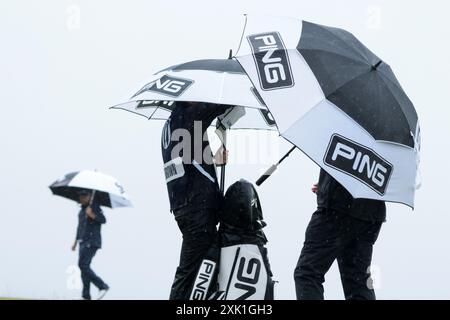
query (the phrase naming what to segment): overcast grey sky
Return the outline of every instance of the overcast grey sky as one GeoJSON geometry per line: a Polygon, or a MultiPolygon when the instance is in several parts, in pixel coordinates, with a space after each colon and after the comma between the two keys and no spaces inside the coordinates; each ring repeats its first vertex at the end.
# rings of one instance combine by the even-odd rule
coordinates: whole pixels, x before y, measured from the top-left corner
{"type": "MultiPolygon", "coordinates": [[[[80,294],[71,265],[76,265],[77,255],[69,250],[75,234],[77,206],[74,202],[52,196],[48,185],[67,172],[83,169],[96,169],[116,177],[130,194],[135,206],[130,209],[105,210],[109,221],[103,230],[104,248],[96,257],[93,267],[112,286],[108,298],[164,299],[168,297],[179,254],[181,236],[170,212],[160,153],[160,133],[163,124],[106,107],[128,98],[148,76],[162,68],[184,61],[205,58],[227,58],[229,48],[237,49],[244,21],[243,13],[292,16],[318,23],[345,28],[353,33],[374,52],[390,64],[417,109],[422,128],[421,189],[416,193],[416,210],[399,205],[388,205],[388,221],[384,224],[374,251],[374,275],[378,299],[450,299],[450,217],[447,202],[450,176],[446,167],[450,154],[448,140],[450,136],[448,95],[450,87],[450,28],[447,23],[450,6],[447,1],[356,1],[265,1],[94,1],[20,1],[5,0],[0,2],[0,96],[2,115],[0,122],[1,177],[0,188],[3,202],[0,214],[0,296],[15,296],[35,298],[77,298],[80,294]]],[[[318,167],[299,151],[295,151],[283,164],[275,175],[258,189],[267,223],[269,258],[277,281],[276,298],[293,299],[295,294],[292,274],[304,239],[304,232],[315,206],[315,198],[309,189],[318,177],[318,167]]],[[[260,146],[268,153],[258,161],[239,162],[228,166],[227,184],[242,177],[254,182],[268,165],[268,157],[276,158],[290,148],[290,144],[275,136],[262,138],[247,132],[246,143],[260,146]]],[[[335,264],[325,279],[325,298],[343,299],[338,271],[335,264]]]]}

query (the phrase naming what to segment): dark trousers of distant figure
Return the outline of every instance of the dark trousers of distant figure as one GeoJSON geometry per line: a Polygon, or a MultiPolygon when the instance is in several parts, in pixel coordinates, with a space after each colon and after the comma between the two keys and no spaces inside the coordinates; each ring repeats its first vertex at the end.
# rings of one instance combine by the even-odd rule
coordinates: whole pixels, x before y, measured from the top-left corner
{"type": "Polygon", "coordinates": [[[195,279],[202,261],[204,259],[216,236],[216,210],[201,209],[199,210],[179,215],[175,212],[175,218],[179,228],[183,235],[183,239],[179,262],[170,294],[170,300],[186,300],[190,299],[190,295],[192,290],[195,279]]]}
{"type": "Polygon", "coordinates": [[[376,242],[382,222],[370,222],[357,219],[349,215],[332,210],[318,209],[313,215],[306,231],[304,244],[294,274],[297,299],[314,300],[324,300],[323,284],[325,280],[324,276],[331,266],[335,259],[337,259],[340,274],[346,300],[375,300],[376,298],[370,273],[370,268],[374,243],[376,242]]]}
{"type": "Polygon", "coordinates": [[[81,271],[81,277],[83,286],[82,295],[83,299],[91,299],[90,292],[90,284],[92,283],[100,290],[107,288],[107,286],[101,278],[97,276],[90,266],[92,260],[96,253],[98,249],[97,247],[93,247],[88,245],[81,244],[79,252],[79,267],[81,271]]]}

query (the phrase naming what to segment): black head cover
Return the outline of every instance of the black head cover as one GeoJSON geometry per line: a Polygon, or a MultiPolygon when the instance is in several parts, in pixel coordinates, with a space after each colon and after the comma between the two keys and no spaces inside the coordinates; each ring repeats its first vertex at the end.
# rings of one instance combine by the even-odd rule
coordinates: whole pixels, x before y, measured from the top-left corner
{"type": "Polygon", "coordinates": [[[221,222],[233,227],[246,230],[253,231],[261,230],[266,225],[264,221],[261,207],[258,195],[254,186],[249,182],[243,179],[241,179],[230,186],[227,190],[224,200],[223,209],[221,215],[221,222]]]}

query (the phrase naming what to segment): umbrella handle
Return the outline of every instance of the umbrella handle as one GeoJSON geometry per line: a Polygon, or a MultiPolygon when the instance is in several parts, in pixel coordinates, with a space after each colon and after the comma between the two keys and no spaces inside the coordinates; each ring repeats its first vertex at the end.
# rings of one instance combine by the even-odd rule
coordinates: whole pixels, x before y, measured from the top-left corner
{"type": "Polygon", "coordinates": [[[95,198],[96,190],[93,190],[89,204],[89,206],[91,206],[93,202],[94,196],[95,198]]]}
{"type": "Polygon", "coordinates": [[[256,185],[259,186],[268,178],[270,177],[277,168],[277,165],[272,165],[256,182],[256,185]]]}
{"type": "MultiPolygon", "coordinates": [[[[220,191],[223,195],[224,194],[225,182],[225,172],[226,164],[224,163],[221,167],[221,174],[220,187],[220,191]]],[[[223,142],[223,153],[226,153],[227,149],[226,148],[226,129],[222,131],[223,142]]]]}
{"type": "Polygon", "coordinates": [[[270,177],[277,168],[278,165],[288,157],[293,150],[295,150],[296,146],[293,146],[278,162],[270,167],[269,168],[255,183],[258,187],[259,186],[266,180],[270,177]]]}
{"type": "Polygon", "coordinates": [[[224,190],[225,178],[225,165],[222,165],[221,170],[221,176],[220,187],[220,191],[223,195],[224,194],[224,190]]]}

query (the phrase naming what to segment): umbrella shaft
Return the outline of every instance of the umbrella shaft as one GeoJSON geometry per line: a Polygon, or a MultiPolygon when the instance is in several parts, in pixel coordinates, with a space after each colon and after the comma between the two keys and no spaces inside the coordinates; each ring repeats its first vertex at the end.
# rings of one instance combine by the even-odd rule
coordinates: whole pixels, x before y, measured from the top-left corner
{"type": "Polygon", "coordinates": [[[296,147],[294,146],[278,161],[277,165],[281,163],[283,161],[289,156],[291,152],[295,150],[296,147]]]}
{"type": "Polygon", "coordinates": [[[95,197],[96,190],[93,190],[90,200],[89,205],[90,207],[92,205],[94,197],[95,197]]]}
{"type": "Polygon", "coordinates": [[[293,150],[297,147],[293,146],[277,163],[278,164],[273,165],[256,181],[256,185],[259,186],[272,175],[272,173],[276,170],[278,165],[288,157],[293,150]]]}

